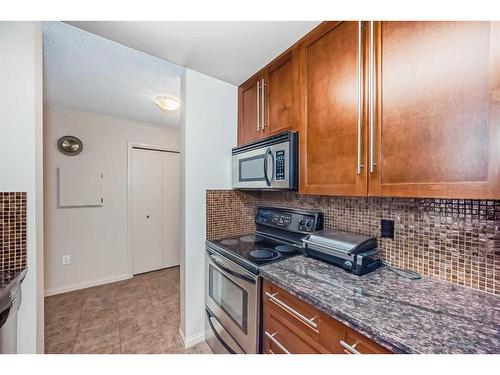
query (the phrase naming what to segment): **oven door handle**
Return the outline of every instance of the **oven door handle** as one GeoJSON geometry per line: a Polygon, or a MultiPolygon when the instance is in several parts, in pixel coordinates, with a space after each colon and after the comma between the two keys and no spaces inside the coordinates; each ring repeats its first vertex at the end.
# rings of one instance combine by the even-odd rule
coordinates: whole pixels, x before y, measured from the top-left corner
{"type": "Polygon", "coordinates": [[[236,353],[224,340],[219,334],[216,329],[212,322],[212,318],[216,319],[208,309],[206,309],[206,313],[208,318],[208,322],[212,331],[215,336],[224,347],[230,354],[236,354],[236,353]]]}
{"type": "Polygon", "coordinates": [[[255,284],[255,279],[252,278],[243,274],[237,272],[228,268],[218,261],[216,259],[213,254],[207,251],[207,254],[212,262],[223,271],[233,276],[251,283],[255,284]]]}
{"type": "Polygon", "coordinates": [[[274,160],[271,148],[267,148],[264,158],[264,174],[267,186],[271,186],[272,181],[274,172],[274,160]],[[271,174],[271,178],[269,178],[268,174],[268,170],[267,166],[268,162],[268,156],[272,157],[271,158],[271,163],[273,166],[273,170],[271,174]]]}

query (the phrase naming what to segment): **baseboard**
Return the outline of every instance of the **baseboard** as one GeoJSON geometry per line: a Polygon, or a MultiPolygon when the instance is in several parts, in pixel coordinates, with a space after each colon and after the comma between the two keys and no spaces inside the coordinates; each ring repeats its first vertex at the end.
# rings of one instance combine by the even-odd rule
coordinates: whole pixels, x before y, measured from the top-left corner
{"type": "Polygon", "coordinates": [[[180,327],[179,332],[185,348],[188,348],[197,344],[205,340],[205,331],[200,332],[196,334],[186,338],[181,328],[180,327]]]}
{"type": "Polygon", "coordinates": [[[62,287],[57,288],[53,288],[45,290],[45,297],[56,295],[73,291],[87,288],[106,284],[119,281],[125,280],[131,278],[132,276],[128,274],[121,275],[113,276],[112,277],[81,283],[76,284],[72,284],[62,287]]]}

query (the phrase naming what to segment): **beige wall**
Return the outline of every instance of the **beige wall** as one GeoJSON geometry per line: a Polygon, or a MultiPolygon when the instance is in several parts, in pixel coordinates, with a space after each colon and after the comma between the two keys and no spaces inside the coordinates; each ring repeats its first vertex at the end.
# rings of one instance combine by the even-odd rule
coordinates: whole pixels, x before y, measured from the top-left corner
{"type": "Polygon", "coordinates": [[[147,144],[179,151],[179,129],[174,127],[154,125],[59,107],[46,106],[44,110],[44,132],[45,242],[45,294],[55,294],[118,280],[130,277],[127,254],[127,209],[128,143],[147,144]],[[104,177],[103,191],[104,199],[104,207],[65,208],[61,209],[57,208],[57,168],[83,168],[93,165],[103,171],[104,177]],[[57,139],[64,135],[74,135],[81,139],[84,145],[83,152],[77,156],[65,156],[57,150],[57,139]],[[62,255],[71,255],[71,265],[62,265],[62,255]]]}

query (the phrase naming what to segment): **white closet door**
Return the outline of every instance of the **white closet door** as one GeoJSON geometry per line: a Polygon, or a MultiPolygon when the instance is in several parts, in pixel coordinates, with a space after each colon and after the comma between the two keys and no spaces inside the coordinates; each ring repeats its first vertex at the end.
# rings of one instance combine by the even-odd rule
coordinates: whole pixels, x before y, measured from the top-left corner
{"type": "Polygon", "coordinates": [[[180,265],[180,161],[179,154],[175,153],[164,153],[163,155],[164,194],[164,234],[165,245],[164,262],[164,267],[170,267],[180,265]]]}
{"type": "Polygon", "coordinates": [[[133,219],[132,223],[133,269],[134,274],[156,270],[163,267],[164,249],[163,229],[164,225],[164,193],[163,189],[164,153],[160,152],[140,149],[133,149],[132,156],[131,184],[132,194],[132,211],[133,219]]]}
{"type": "Polygon", "coordinates": [[[134,148],[132,152],[131,169],[132,224],[133,270],[134,274],[142,273],[179,265],[180,259],[180,164],[179,154],[175,153],[134,148]]]}

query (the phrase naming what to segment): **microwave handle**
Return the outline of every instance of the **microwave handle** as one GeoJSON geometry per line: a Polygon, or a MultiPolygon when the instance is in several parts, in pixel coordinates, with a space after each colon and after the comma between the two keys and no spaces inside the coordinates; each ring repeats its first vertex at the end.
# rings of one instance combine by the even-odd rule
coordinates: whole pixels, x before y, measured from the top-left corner
{"type": "Polygon", "coordinates": [[[264,175],[268,186],[271,186],[272,181],[274,173],[274,160],[271,148],[267,148],[264,158],[264,175]],[[271,177],[269,178],[267,165],[268,160],[268,156],[272,157],[271,158],[271,163],[273,166],[273,170],[271,174],[271,177]]]}

